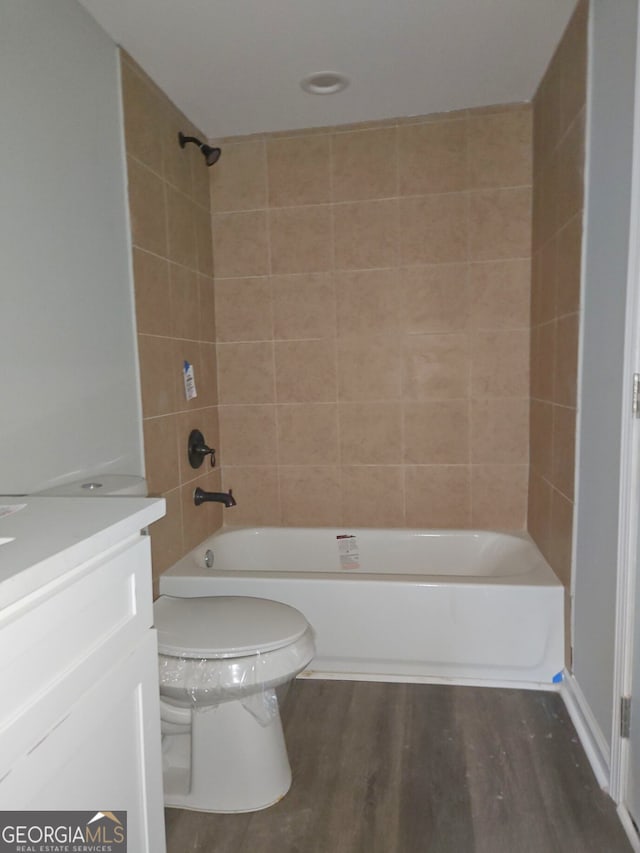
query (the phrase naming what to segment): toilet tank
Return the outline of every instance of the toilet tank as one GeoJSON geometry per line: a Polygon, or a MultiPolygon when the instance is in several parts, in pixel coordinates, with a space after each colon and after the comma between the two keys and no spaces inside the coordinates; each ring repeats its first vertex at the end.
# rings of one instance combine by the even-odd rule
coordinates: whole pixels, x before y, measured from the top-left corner
{"type": "Polygon", "coordinates": [[[147,497],[147,484],[144,478],[139,476],[110,474],[97,476],[57,486],[35,493],[39,496],[86,497],[132,496],[147,497]]]}

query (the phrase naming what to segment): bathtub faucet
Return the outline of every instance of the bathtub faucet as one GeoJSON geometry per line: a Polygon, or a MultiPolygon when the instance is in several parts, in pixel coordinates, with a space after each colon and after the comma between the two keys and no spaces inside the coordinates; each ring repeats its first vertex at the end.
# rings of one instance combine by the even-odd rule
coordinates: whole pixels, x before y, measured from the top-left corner
{"type": "Polygon", "coordinates": [[[198,486],[194,491],[194,504],[198,506],[205,502],[221,502],[226,508],[236,506],[236,501],[230,488],[229,493],[219,492],[208,492],[203,490],[198,486]]]}

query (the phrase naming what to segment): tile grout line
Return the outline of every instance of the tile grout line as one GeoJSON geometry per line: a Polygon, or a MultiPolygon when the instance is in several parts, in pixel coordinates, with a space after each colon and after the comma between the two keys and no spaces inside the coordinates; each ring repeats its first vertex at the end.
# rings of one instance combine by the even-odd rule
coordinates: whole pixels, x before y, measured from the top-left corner
{"type": "Polygon", "coordinates": [[[439,111],[413,116],[396,116],[388,118],[342,124],[277,130],[209,137],[207,141],[211,144],[238,145],[249,144],[271,140],[275,141],[308,138],[330,135],[341,135],[355,133],[363,133],[395,127],[412,127],[422,125],[439,125],[459,122],[469,118],[473,119],[528,111],[532,109],[533,100],[491,104],[448,111],[439,111]]]}
{"type": "MultiPolygon", "coordinates": [[[[527,190],[531,190],[532,183],[525,184],[499,185],[432,192],[398,194],[393,196],[376,196],[369,198],[356,198],[349,200],[344,200],[313,202],[250,208],[241,208],[213,211],[211,216],[220,216],[229,217],[240,215],[262,213],[273,211],[291,210],[301,208],[338,207],[358,205],[364,205],[412,199],[421,199],[437,197],[481,194],[527,190]]],[[[144,163],[139,163],[147,168],[144,163]]]]}
{"type": "MultiPolygon", "coordinates": [[[[405,277],[402,272],[405,268],[403,264],[402,239],[400,208],[401,191],[400,148],[400,125],[396,124],[394,128],[395,179],[395,189],[397,201],[396,208],[396,219],[398,271],[400,277],[402,321],[405,325],[407,310],[407,297],[405,277]]],[[[404,377],[405,365],[404,358],[401,364],[400,383],[400,438],[401,484],[403,492],[402,499],[402,516],[403,524],[407,526],[407,476],[406,453],[406,402],[404,394],[404,377]]]]}
{"type": "MultiPolygon", "coordinates": [[[[526,462],[477,462],[470,465],[466,462],[376,462],[367,463],[352,463],[347,467],[362,468],[419,468],[423,469],[430,468],[451,468],[455,469],[482,468],[498,468],[502,469],[515,468],[521,469],[529,467],[526,462]]],[[[314,461],[307,463],[296,462],[284,463],[279,467],[286,468],[331,468],[336,466],[330,463],[320,463],[314,461]]],[[[231,469],[236,468],[273,468],[271,463],[251,463],[244,464],[240,463],[226,466],[231,469]]],[[[554,486],[557,490],[561,491],[558,487],[554,486]]],[[[550,486],[554,484],[549,481],[550,486]]]]}
{"type": "Polygon", "coordinates": [[[335,207],[334,160],[335,156],[334,145],[334,134],[330,133],[328,138],[329,148],[329,196],[331,200],[330,223],[330,274],[332,282],[334,325],[335,334],[334,338],[335,402],[336,435],[337,447],[337,481],[339,500],[339,507],[337,515],[338,524],[341,525],[345,516],[344,495],[345,480],[344,475],[344,461],[342,453],[340,406],[340,396],[339,392],[340,382],[339,336],[338,332],[339,326],[339,301],[337,289],[335,238],[336,234],[335,221],[335,207]]]}
{"type": "MultiPolygon", "coordinates": [[[[160,254],[132,240],[131,248],[162,261],[163,261],[169,265],[176,266],[198,275],[200,275],[211,280],[215,277],[201,272],[196,267],[192,267],[176,261],[165,255],[160,254]]],[[[236,279],[240,277],[232,277],[236,279]]]]}
{"type": "MultiPolygon", "coordinates": [[[[180,501],[179,499],[180,513],[181,553],[185,553],[186,536],[185,533],[185,521],[182,497],[182,485],[180,472],[181,470],[180,459],[178,459],[178,475],[180,483],[180,501]]],[[[162,181],[164,208],[165,228],[166,250],[168,255],[170,254],[168,196],[167,189],[168,185],[163,177],[162,181]]],[[[174,317],[173,302],[173,278],[171,274],[171,269],[170,265],[168,269],[169,279],[169,302],[171,317],[174,317]]],[[[175,358],[175,353],[176,349],[175,344],[172,347],[172,359],[175,358]]],[[[177,396],[174,401],[174,405],[176,409],[179,407],[177,396]]]]}
{"type": "MultiPolygon", "coordinates": [[[[473,446],[472,436],[474,427],[473,406],[473,354],[476,329],[472,320],[468,336],[467,381],[467,439],[468,477],[468,525],[472,527],[475,516],[474,509],[474,491],[472,466],[473,446]]],[[[471,319],[471,303],[472,299],[471,286],[471,197],[469,193],[466,198],[465,214],[466,218],[466,256],[467,262],[466,275],[467,305],[469,312],[469,319],[471,319]]],[[[471,170],[471,159],[469,141],[469,123],[467,119],[465,127],[465,161],[466,185],[470,184],[471,170]]]]}
{"type": "Polygon", "coordinates": [[[268,149],[268,139],[263,139],[260,144],[264,175],[266,233],[268,281],[270,301],[271,321],[271,354],[274,409],[275,443],[275,471],[277,510],[277,523],[282,524],[284,519],[283,510],[282,494],[283,488],[280,473],[280,425],[277,384],[277,369],[275,349],[275,321],[273,307],[273,288],[272,279],[274,275],[271,238],[271,215],[268,149]]]}
{"type": "MultiPolygon", "coordinates": [[[[531,255],[517,256],[486,258],[471,260],[467,258],[450,261],[440,261],[413,263],[401,263],[395,266],[361,267],[352,267],[338,268],[334,272],[347,273],[393,272],[399,270],[431,269],[435,267],[454,267],[468,264],[475,266],[502,264],[507,265],[513,263],[531,261],[531,255]]],[[[303,272],[294,272],[276,273],[275,276],[283,278],[292,278],[328,274],[330,270],[322,269],[303,272]]],[[[268,274],[217,276],[215,280],[224,282],[228,281],[260,279],[269,278],[268,274]]],[[[136,244],[135,243],[135,247],[146,253],[178,265],[183,266],[136,244]]]]}
{"type": "MultiPolygon", "coordinates": [[[[216,400],[215,405],[218,428],[218,451],[220,462],[218,470],[220,479],[220,487],[223,491],[227,487],[224,459],[224,450],[222,434],[222,420],[221,413],[222,409],[220,401],[221,377],[219,353],[218,316],[217,304],[218,300],[218,293],[215,261],[214,232],[213,226],[215,189],[214,184],[214,173],[209,171],[208,176],[209,210],[209,225],[211,236],[212,268],[212,281],[214,308],[213,328],[214,338],[214,349],[216,360],[215,372],[216,380],[216,400]]],[[[221,527],[224,527],[225,521],[223,513],[221,527]]]]}
{"type": "MultiPolygon", "coordinates": [[[[197,200],[194,196],[192,192],[185,192],[184,189],[173,182],[167,179],[163,172],[157,172],[154,168],[127,149],[126,157],[145,169],[170,188],[176,191],[191,203],[199,208],[203,211],[207,211],[206,206],[197,200]]],[[[190,176],[191,178],[191,169],[190,176]]]]}

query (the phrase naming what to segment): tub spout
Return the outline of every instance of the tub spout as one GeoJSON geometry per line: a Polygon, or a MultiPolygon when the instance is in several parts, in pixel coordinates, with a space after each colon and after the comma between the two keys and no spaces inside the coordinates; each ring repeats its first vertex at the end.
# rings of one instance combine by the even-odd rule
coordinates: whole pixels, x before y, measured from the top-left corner
{"type": "Polygon", "coordinates": [[[203,490],[198,486],[194,491],[194,504],[197,506],[205,502],[220,502],[227,508],[235,506],[237,502],[233,496],[231,488],[228,493],[220,492],[208,492],[203,490]]]}

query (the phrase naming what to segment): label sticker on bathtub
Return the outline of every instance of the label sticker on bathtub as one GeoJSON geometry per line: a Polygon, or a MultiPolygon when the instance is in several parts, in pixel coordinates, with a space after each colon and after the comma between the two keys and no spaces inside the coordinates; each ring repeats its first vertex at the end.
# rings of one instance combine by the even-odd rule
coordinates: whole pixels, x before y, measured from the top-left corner
{"type": "Polygon", "coordinates": [[[346,570],[356,569],[360,568],[359,550],[356,537],[355,535],[344,534],[336,536],[338,544],[338,552],[341,569],[346,570]]]}

